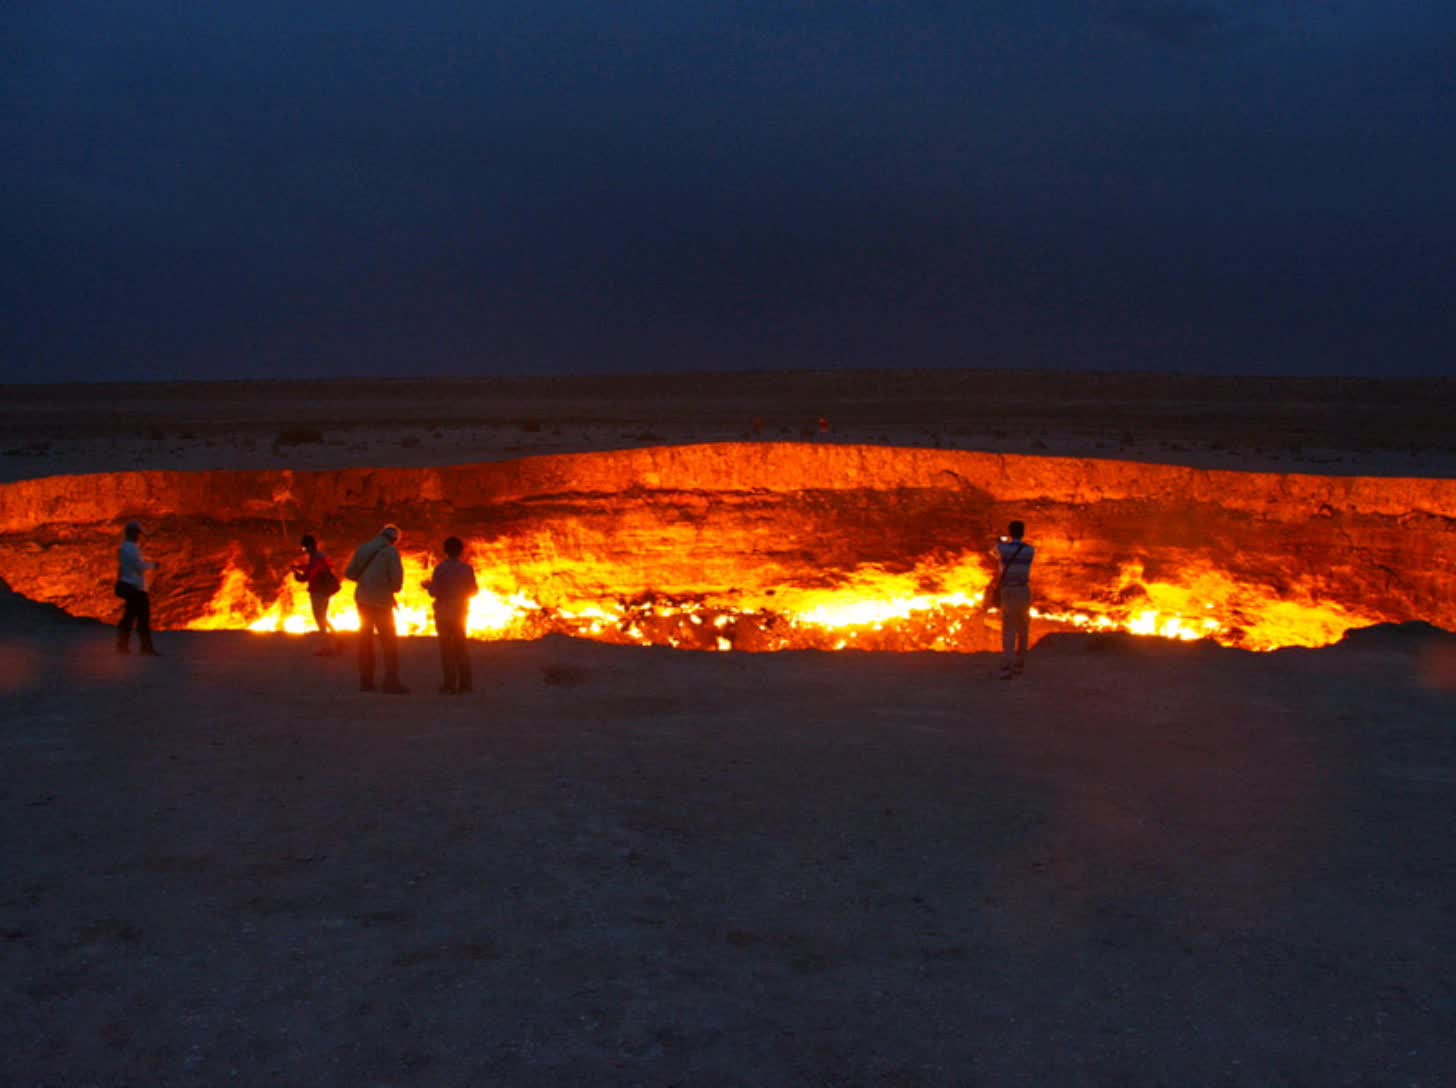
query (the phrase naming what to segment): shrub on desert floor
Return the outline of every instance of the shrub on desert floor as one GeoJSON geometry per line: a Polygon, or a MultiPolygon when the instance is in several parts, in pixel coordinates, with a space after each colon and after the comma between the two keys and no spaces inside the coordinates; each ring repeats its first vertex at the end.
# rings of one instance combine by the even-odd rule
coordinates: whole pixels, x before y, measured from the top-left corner
{"type": "Polygon", "coordinates": [[[319,428],[298,426],[285,428],[279,431],[274,440],[274,447],[293,446],[312,443],[320,443],[325,440],[322,432],[319,428]]]}

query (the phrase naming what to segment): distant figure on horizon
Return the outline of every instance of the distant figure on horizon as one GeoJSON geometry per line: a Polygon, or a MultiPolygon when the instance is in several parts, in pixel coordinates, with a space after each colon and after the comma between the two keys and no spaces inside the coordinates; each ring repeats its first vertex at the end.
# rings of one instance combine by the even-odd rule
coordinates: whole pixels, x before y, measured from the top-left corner
{"type": "Polygon", "coordinates": [[[434,570],[423,586],[434,599],[434,615],[443,673],[441,693],[454,694],[471,692],[473,687],[466,628],[470,599],[478,594],[478,586],[473,568],[461,558],[465,546],[458,537],[451,536],[442,544],[446,557],[434,570]]]}
{"type": "Polygon", "coordinates": [[[330,598],[342,588],[340,582],[327,555],[319,547],[316,539],[311,533],[301,537],[300,546],[306,558],[291,567],[295,579],[307,585],[313,615],[322,640],[322,648],[315,653],[321,656],[337,654],[339,650],[328,615],[330,598]]]}
{"type": "Polygon", "coordinates": [[[346,568],[344,576],[356,582],[355,600],[360,619],[358,658],[361,691],[373,691],[375,670],[374,635],[378,633],[384,664],[384,680],[381,691],[391,694],[406,694],[409,690],[400,683],[398,671],[398,644],[394,618],[394,595],[403,587],[403,570],[401,558],[395,546],[400,534],[396,526],[388,523],[376,537],[358,547],[346,568]]]}
{"type": "Polygon", "coordinates": [[[117,630],[117,653],[130,654],[130,635],[134,624],[138,633],[141,655],[160,656],[153,646],[150,624],[150,597],[147,588],[146,572],[158,570],[158,563],[143,559],[140,542],[143,530],[139,522],[130,520],[125,527],[124,534],[125,538],[119,549],[119,568],[115,592],[126,603],[117,630]]]}
{"type": "Polygon", "coordinates": [[[1002,620],[1003,650],[1002,678],[1007,679],[1022,672],[1028,647],[1031,595],[1029,580],[1035,549],[1023,539],[1025,530],[1024,523],[1016,519],[1008,525],[1008,537],[1003,537],[997,545],[1000,568],[998,584],[1002,620]]]}

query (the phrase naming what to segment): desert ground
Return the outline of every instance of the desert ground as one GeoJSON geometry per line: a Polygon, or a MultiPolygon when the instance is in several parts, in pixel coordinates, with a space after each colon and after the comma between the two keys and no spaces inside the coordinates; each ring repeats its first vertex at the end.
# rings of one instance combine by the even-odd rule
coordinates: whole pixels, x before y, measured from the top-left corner
{"type": "Polygon", "coordinates": [[[1400,476],[1456,476],[1456,380],[1399,381],[1226,378],[1148,374],[1074,374],[944,370],[842,373],[728,373],[529,379],[194,383],[102,386],[0,386],[0,482],[43,475],[146,469],[307,469],[458,464],[545,454],[747,439],[824,441],[1123,459],[1221,469],[1400,476]]]}
{"type": "MultiPolygon", "coordinates": [[[[1060,635],[1037,644],[1024,677],[1003,683],[989,655],[824,653],[693,654],[564,640],[475,644],[476,693],[437,696],[434,641],[404,643],[405,697],[360,694],[349,657],[315,658],[306,642],[235,632],[163,632],[158,660],[114,654],[109,628],[0,594],[0,1083],[23,1085],[408,1084],[640,1085],[1448,1085],[1456,1083],[1456,637],[1416,624],[1355,632],[1337,647],[1259,654],[1123,637],[1060,635]]],[[[949,372],[924,375],[734,375],[577,381],[7,388],[3,478],[128,469],[443,464],[622,446],[772,437],[1092,455],[1259,470],[1451,477],[1456,383],[1312,383],[1065,374],[1045,394],[1013,375],[949,372]]]]}

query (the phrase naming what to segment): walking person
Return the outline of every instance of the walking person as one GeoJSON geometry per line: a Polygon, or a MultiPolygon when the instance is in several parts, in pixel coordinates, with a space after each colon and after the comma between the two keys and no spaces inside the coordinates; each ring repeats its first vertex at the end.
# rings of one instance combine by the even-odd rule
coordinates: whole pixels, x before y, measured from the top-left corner
{"type": "Polygon", "coordinates": [[[479,592],[474,569],[461,558],[464,546],[460,538],[451,536],[442,544],[446,557],[434,570],[424,586],[434,599],[434,616],[443,672],[442,693],[453,694],[473,691],[466,630],[466,624],[470,600],[479,592]]]}
{"type": "Polygon", "coordinates": [[[1024,540],[1025,524],[1017,519],[1008,525],[1008,535],[998,542],[997,549],[1000,567],[999,582],[999,598],[1002,620],[1003,648],[1002,679],[1008,679],[1023,672],[1028,647],[1031,598],[1030,575],[1035,549],[1024,540]]]}
{"type": "Polygon", "coordinates": [[[140,654],[160,657],[153,645],[150,623],[150,597],[147,588],[147,572],[158,570],[158,563],[144,559],[141,548],[142,526],[136,521],[129,521],[125,527],[124,540],[119,549],[119,568],[115,591],[124,600],[124,610],[117,629],[117,653],[130,654],[130,635],[134,625],[139,637],[140,654]]]}
{"type": "Polygon", "coordinates": [[[340,650],[328,616],[330,598],[342,587],[329,558],[320,548],[316,539],[311,533],[301,537],[300,546],[305,554],[304,559],[292,566],[291,570],[296,580],[306,584],[312,608],[312,613],[322,640],[322,645],[315,655],[326,656],[337,654],[340,650]]]}
{"type": "Polygon", "coordinates": [[[383,693],[404,694],[410,690],[400,683],[398,671],[398,644],[394,618],[394,595],[403,587],[403,570],[401,558],[395,546],[400,534],[396,526],[389,524],[373,539],[359,546],[346,568],[344,576],[356,582],[355,600],[360,622],[358,657],[361,691],[374,691],[375,663],[374,636],[378,636],[384,668],[383,693]]]}

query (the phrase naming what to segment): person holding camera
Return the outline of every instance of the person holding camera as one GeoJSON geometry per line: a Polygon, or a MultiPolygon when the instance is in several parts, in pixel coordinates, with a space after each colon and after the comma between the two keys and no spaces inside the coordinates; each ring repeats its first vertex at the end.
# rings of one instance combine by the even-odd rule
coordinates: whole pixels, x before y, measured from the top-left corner
{"type": "Polygon", "coordinates": [[[130,654],[130,636],[134,625],[138,633],[141,655],[160,656],[153,645],[150,624],[150,598],[147,588],[147,572],[158,570],[158,563],[144,559],[141,548],[142,526],[134,519],[125,525],[125,538],[119,550],[119,569],[114,592],[124,601],[124,610],[117,629],[117,653],[130,654]]]}
{"type": "Polygon", "coordinates": [[[1002,678],[1007,679],[1022,673],[1028,648],[1031,595],[1029,579],[1035,550],[1024,538],[1025,525],[1018,520],[1009,523],[1007,535],[996,544],[1000,568],[998,588],[1002,622],[1003,648],[1002,678]]]}
{"type": "Polygon", "coordinates": [[[290,568],[295,580],[306,584],[313,616],[321,638],[321,647],[316,653],[319,657],[337,654],[339,650],[328,615],[330,599],[342,587],[329,558],[319,546],[316,538],[311,534],[305,534],[299,542],[305,557],[290,568]]]}

